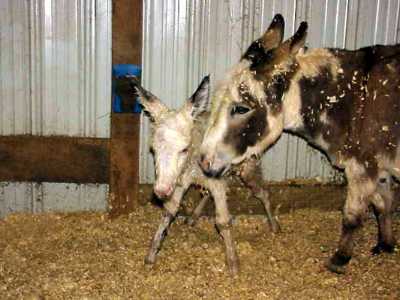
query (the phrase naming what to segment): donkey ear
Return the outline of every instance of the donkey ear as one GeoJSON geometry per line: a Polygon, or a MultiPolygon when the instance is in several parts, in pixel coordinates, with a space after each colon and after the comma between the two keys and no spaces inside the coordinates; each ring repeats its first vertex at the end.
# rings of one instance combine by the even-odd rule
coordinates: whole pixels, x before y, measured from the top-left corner
{"type": "Polygon", "coordinates": [[[153,122],[157,120],[162,113],[168,111],[168,108],[154,95],[153,94],[142,87],[139,82],[135,77],[129,77],[131,84],[131,85],[138,95],[140,99],[140,103],[142,106],[145,112],[150,116],[150,120],[153,122]]]}
{"type": "Polygon", "coordinates": [[[283,43],[278,49],[286,55],[290,55],[297,54],[305,45],[307,34],[308,25],[307,22],[301,22],[301,23],[298,29],[294,35],[283,43]]]}
{"type": "Polygon", "coordinates": [[[284,34],[284,25],[285,25],[283,16],[281,14],[277,14],[273,19],[270,25],[262,37],[253,42],[246,51],[242,57],[242,59],[246,59],[252,62],[253,65],[256,65],[265,60],[267,51],[277,47],[281,44],[284,34]]]}
{"type": "Polygon", "coordinates": [[[307,34],[308,25],[307,22],[301,22],[301,23],[298,29],[294,35],[290,40],[290,51],[292,54],[296,54],[299,50],[303,48],[305,45],[307,34]]]}
{"type": "Polygon", "coordinates": [[[207,110],[209,105],[210,85],[210,78],[208,74],[207,76],[205,76],[195,92],[194,93],[187,101],[186,109],[188,110],[191,116],[191,117],[195,118],[202,113],[207,110]]]}
{"type": "Polygon", "coordinates": [[[270,49],[278,47],[281,43],[283,39],[284,35],[284,28],[285,24],[283,16],[280,14],[276,14],[273,19],[271,23],[266,31],[260,39],[265,50],[270,49]]]}

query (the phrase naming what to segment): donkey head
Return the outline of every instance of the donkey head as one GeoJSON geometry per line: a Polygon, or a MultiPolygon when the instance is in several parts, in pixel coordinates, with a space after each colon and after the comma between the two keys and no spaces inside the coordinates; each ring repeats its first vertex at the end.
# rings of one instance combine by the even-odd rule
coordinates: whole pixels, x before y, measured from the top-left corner
{"type": "Polygon", "coordinates": [[[189,98],[179,110],[172,110],[167,107],[155,96],[135,82],[135,86],[140,98],[141,103],[145,111],[150,118],[152,125],[152,141],[151,146],[155,161],[156,181],[154,185],[154,192],[160,198],[165,198],[170,196],[174,190],[177,181],[179,177],[183,172],[191,151],[192,135],[192,131],[196,117],[206,110],[208,106],[209,96],[209,78],[207,75],[202,81],[195,93],[189,98]]]}
{"type": "Polygon", "coordinates": [[[283,19],[279,14],[274,19],[265,34],[248,48],[241,60],[231,71],[224,82],[217,86],[211,109],[211,115],[201,148],[201,156],[200,165],[206,175],[216,177],[228,170],[231,164],[237,164],[254,155],[261,155],[267,147],[274,143],[283,131],[284,121],[282,110],[282,100],[289,87],[291,78],[296,70],[296,61],[295,57],[298,51],[304,46],[306,34],[307,24],[303,22],[294,36],[282,43],[283,31],[283,19]]]}

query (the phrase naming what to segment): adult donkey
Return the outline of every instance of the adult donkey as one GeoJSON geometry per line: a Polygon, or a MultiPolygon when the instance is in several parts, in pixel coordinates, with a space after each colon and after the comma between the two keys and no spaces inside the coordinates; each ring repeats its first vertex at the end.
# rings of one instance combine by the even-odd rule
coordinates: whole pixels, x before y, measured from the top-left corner
{"type": "Polygon", "coordinates": [[[205,174],[214,178],[227,171],[229,167],[253,156],[259,156],[286,131],[295,133],[326,153],[335,166],[344,169],[348,182],[347,197],[343,212],[342,232],[338,249],[326,266],[332,271],[340,273],[345,271],[345,266],[351,258],[353,249],[353,233],[361,224],[369,205],[373,207],[379,226],[378,242],[372,253],[393,252],[395,242],[392,233],[391,210],[392,206],[391,175],[400,178],[400,157],[399,153],[400,121],[400,46],[372,46],[353,51],[326,48],[312,49],[304,48],[308,23],[303,22],[293,37],[281,43],[283,33],[280,28],[272,26],[264,35],[269,35],[269,43],[275,47],[266,50],[261,39],[253,42],[241,59],[219,86],[212,101],[211,116],[202,144],[200,164],[205,174]]]}

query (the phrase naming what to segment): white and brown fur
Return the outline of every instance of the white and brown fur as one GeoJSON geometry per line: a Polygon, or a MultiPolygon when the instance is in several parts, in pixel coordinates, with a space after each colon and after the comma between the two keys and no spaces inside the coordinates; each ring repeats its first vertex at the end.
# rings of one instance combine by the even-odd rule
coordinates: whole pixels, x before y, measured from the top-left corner
{"type": "Polygon", "coordinates": [[[206,174],[215,175],[253,155],[260,155],[279,138],[283,131],[291,132],[304,138],[327,154],[333,164],[345,171],[348,184],[347,198],[343,212],[342,234],[337,251],[327,263],[327,267],[333,272],[343,272],[352,255],[353,249],[353,233],[362,223],[370,204],[377,218],[379,230],[377,246],[372,249],[374,254],[393,251],[395,243],[392,231],[392,220],[391,215],[393,195],[391,188],[392,175],[400,179],[400,76],[400,46],[372,46],[353,51],[337,49],[305,49],[304,45],[306,38],[307,24],[303,22],[294,36],[281,44],[282,33],[273,26],[268,29],[266,34],[276,36],[276,47],[252,53],[253,44],[216,92],[212,105],[211,116],[202,145],[202,168],[206,174]],[[235,114],[239,110],[246,113],[235,114]]]}
{"type": "MultiPolygon", "coordinates": [[[[193,96],[186,101],[182,108],[176,111],[168,108],[156,97],[135,82],[135,86],[141,99],[141,103],[145,110],[149,114],[152,121],[152,148],[155,160],[156,178],[154,189],[155,194],[162,199],[169,199],[163,204],[166,212],[154,237],[148,254],[145,263],[153,264],[167,230],[177,213],[183,197],[188,188],[192,185],[197,185],[208,190],[215,202],[216,214],[216,225],[225,242],[228,266],[231,273],[235,275],[238,271],[238,261],[231,232],[231,217],[228,210],[227,201],[227,182],[225,178],[220,179],[205,177],[198,164],[200,144],[202,140],[208,114],[207,110],[209,102],[209,78],[207,75],[203,80],[193,96]]],[[[269,223],[273,232],[279,231],[279,225],[272,214],[267,190],[259,187],[258,182],[262,177],[261,170],[257,160],[252,159],[245,162],[236,170],[239,178],[246,186],[250,188],[253,196],[262,201],[264,205],[269,223]]],[[[208,199],[204,197],[196,208],[189,223],[193,224],[199,216],[208,199]]]]}

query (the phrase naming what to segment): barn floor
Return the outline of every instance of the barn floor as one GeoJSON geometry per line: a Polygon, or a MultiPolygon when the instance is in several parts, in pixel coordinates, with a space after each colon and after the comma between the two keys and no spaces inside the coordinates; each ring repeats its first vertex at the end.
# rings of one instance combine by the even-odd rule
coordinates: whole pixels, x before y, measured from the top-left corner
{"type": "MultiPolygon", "coordinates": [[[[13,215],[0,222],[0,299],[16,299],[20,298],[41,299],[97,298],[114,299],[324,299],[400,299],[400,252],[398,247],[394,254],[385,254],[372,258],[368,250],[374,245],[376,228],[374,220],[368,220],[356,240],[356,254],[350,264],[347,275],[335,275],[324,270],[323,263],[335,248],[340,228],[340,213],[306,209],[279,216],[283,232],[277,235],[271,234],[263,218],[256,216],[236,218],[234,233],[241,263],[241,275],[233,280],[227,275],[222,244],[210,220],[204,218],[194,227],[186,226],[180,218],[173,224],[154,268],[150,269],[143,264],[148,245],[160,219],[161,211],[154,206],[146,205],[130,216],[111,221],[103,214],[69,214],[13,215]]],[[[400,219],[397,215],[394,224],[396,237],[400,239],[400,219]]]]}

